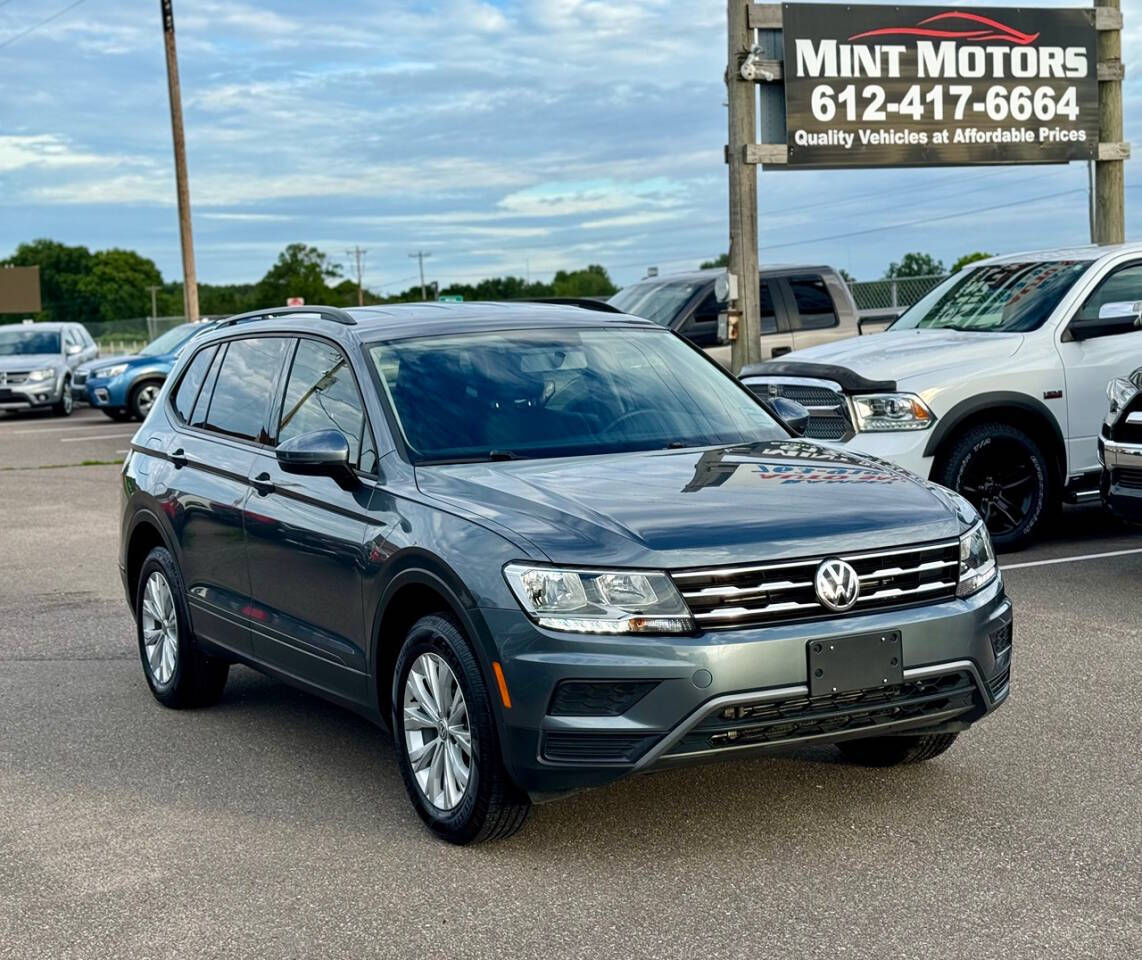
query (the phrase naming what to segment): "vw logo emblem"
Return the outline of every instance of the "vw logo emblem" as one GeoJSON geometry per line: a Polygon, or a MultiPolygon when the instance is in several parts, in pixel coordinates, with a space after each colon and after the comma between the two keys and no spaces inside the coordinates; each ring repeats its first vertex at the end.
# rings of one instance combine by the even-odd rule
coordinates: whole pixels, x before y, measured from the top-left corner
{"type": "Polygon", "coordinates": [[[860,593],[860,582],[857,573],[849,563],[837,558],[832,558],[823,561],[817,569],[814,581],[815,592],[821,603],[830,610],[841,612],[851,609],[857,601],[860,593]]]}

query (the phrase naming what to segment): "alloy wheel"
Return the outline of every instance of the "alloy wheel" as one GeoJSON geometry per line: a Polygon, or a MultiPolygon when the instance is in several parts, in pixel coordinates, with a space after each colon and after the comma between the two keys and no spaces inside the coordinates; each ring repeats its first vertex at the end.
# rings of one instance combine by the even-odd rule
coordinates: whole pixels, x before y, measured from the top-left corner
{"type": "Polygon", "coordinates": [[[160,386],[153,384],[145,384],[139,390],[136,402],[136,406],[139,414],[144,418],[148,415],[160,391],[160,386]]]}
{"type": "Polygon", "coordinates": [[[177,614],[172,593],[165,576],[156,570],[148,578],[144,591],[141,616],[145,655],[150,672],[156,683],[163,687],[170,682],[177,664],[179,642],[177,614]]]}
{"type": "Polygon", "coordinates": [[[1038,475],[1031,453],[1020,443],[1008,440],[994,440],[985,453],[971,457],[962,470],[958,490],[977,508],[993,536],[1008,534],[1018,529],[1033,508],[1038,494],[1038,475]]]}
{"type": "Polygon", "coordinates": [[[435,653],[423,653],[411,665],[404,686],[402,724],[408,758],[420,792],[431,805],[442,811],[452,811],[464,799],[474,767],[471,732],[466,702],[455,673],[444,659],[435,653]]]}

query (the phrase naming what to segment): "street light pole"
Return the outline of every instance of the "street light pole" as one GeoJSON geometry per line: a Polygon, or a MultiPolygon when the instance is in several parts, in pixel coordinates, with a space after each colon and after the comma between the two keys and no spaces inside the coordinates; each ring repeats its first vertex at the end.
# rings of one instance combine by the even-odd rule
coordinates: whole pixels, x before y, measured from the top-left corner
{"type": "Polygon", "coordinates": [[[160,4],[163,26],[175,167],[177,199],[183,271],[184,310],[187,322],[197,322],[199,318],[199,307],[192,234],[184,132],[173,13],[172,0],[160,0],[160,4]]]}
{"type": "Polygon", "coordinates": [[[424,259],[431,256],[431,252],[418,251],[409,255],[409,257],[418,259],[419,265],[420,283],[422,294],[422,301],[427,301],[427,294],[424,276],[424,259]]]}

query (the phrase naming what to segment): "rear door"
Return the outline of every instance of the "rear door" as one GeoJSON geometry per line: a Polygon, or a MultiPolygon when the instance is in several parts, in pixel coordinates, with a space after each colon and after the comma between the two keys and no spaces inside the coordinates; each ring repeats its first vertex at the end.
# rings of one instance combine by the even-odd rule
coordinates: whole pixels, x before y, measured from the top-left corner
{"type": "Polygon", "coordinates": [[[839,311],[824,277],[817,272],[793,274],[783,278],[791,309],[790,322],[795,349],[799,350],[836,340],[839,334],[840,320],[839,311]]]}
{"type": "Polygon", "coordinates": [[[252,652],[248,623],[250,592],[243,514],[249,494],[248,477],[259,444],[264,442],[266,418],[273,384],[284,349],[284,341],[272,338],[235,340],[205,347],[193,356],[172,395],[176,427],[166,449],[169,494],[165,508],[178,539],[183,577],[194,630],[199,636],[224,648],[246,655],[252,652]]]}
{"type": "MultiPolygon", "coordinates": [[[[1142,363],[1142,330],[1135,329],[1076,341],[1063,338],[1058,346],[1064,369],[1068,425],[1068,454],[1069,472],[1074,475],[1100,470],[1097,454],[1097,436],[1107,410],[1106,387],[1111,379],[1128,375],[1142,363]]],[[[1135,261],[1115,268],[1099,284],[1069,322],[1095,320],[1102,305],[1107,303],[1142,300],[1142,262],[1135,261]]]]}
{"type": "Polygon", "coordinates": [[[329,476],[303,476],[282,471],[270,445],[258,451],[249,474],[253,493],[246,510],[246,528],[251,580],[254,648],[257,659],[282,673],[354,702],[368,702],[362,574],[371,561],[366,540],[376,532],[369,524],[369,507],[377,472],[377,449],[354,371],[341,347],[324,339],[304,337],[292,343],[283,387],[275,404],[272,445],[317,430],[339,430],[348,441],[358,482],[343,486],[329,476]]]}

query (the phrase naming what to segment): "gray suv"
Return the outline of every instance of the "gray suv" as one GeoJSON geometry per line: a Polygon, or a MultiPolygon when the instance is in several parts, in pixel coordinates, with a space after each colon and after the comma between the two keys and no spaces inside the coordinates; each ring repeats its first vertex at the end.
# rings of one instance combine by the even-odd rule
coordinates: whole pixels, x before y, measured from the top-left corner
{"type": "Polygon", "coordinates": [[[59,416],[69,416],[73,409],[72,382],[76,368],[82,363],[95,358],[98,353],[96,344],[83,326],[75,323],[35,323],[0,326],[0,411],[21,411],[50,408],[59,416]]]}
{"type": "Polygon", "coordinates": [[[506,835],[519,828],[532,802],[638,773],[803,744],[833,743],[855,763],[886,766],[933,758],[1008,696],[1013,616],[985,527],[967,500],[885,463],[795,436],[805,412],[786,401],[761,401],[680,336],[646,320],[567,306],[470,303],[274,310],[235,317],[199,337],[183,355],[133,442],[124,469],[120,564],[145,678],[157,700],[170,707],[205,705],[222,696],[230,664],[243,663],[358,712],[390,730],[408,794],[421,819],[440,837],[459,844],[506,835]]]}

